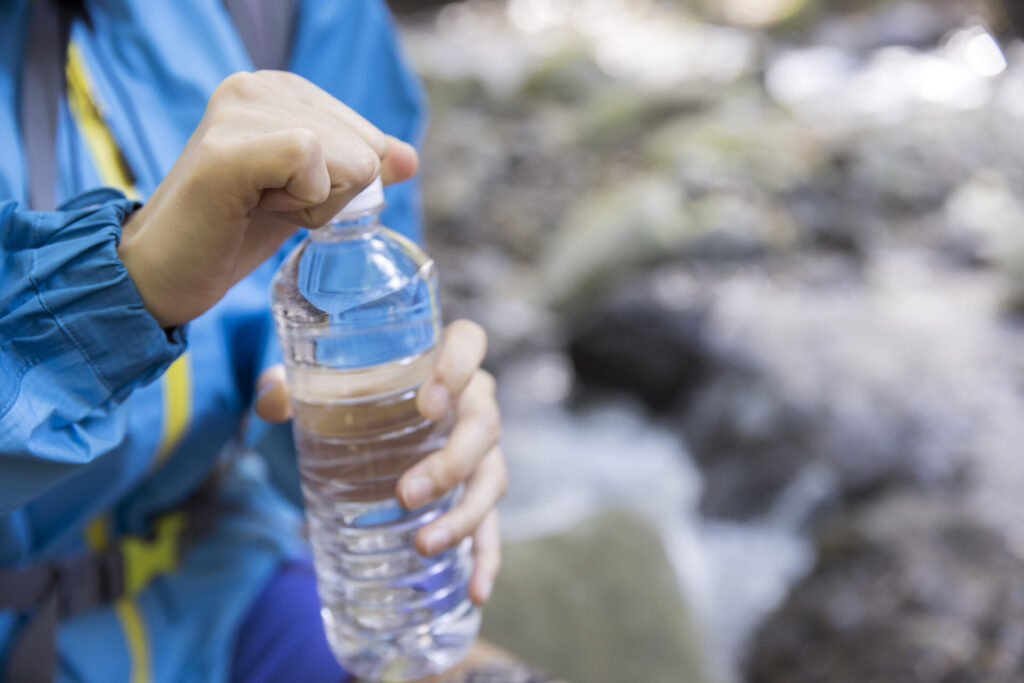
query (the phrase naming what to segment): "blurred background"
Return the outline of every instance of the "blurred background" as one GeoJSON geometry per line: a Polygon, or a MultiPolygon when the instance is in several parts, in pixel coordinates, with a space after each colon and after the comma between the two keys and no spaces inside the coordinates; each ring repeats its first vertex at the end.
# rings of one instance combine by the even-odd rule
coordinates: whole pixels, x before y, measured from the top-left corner
{"type": "Polygon", "coordinates": [[[440,267],[448,315],[478,319],[491,334],[490,368],[499,378],[512,483],[504,508],[505,564],[483,635],[556,675],[578,683],[786,681],[1021,681],[1024,672],[1024,429],[1024,48],[1011,27],[1021,5],[978,0],[476,0],[393,2],[412,59],[424,77],[433,113],[423,164],[428,244],[440,267]]]}

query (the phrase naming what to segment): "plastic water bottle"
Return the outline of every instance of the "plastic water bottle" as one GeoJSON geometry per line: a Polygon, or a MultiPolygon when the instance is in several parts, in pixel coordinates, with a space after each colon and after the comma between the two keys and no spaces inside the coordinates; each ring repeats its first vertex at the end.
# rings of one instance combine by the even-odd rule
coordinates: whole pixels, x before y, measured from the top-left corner
{"type": "Polygon", "coordinates": [[[368,680],[409,681],[449,669],[463,658],[477,635],[481,614],[468,598],[468,581],[472,566],[469,542],[430,558],[420,556],[413,545],[416,531],[451,508],[461,493],[459,489],[416,511],[404,511],[395,498],[397,480],[411,465],[444,445],[453,420],[430,421],[419,414],[415,404],[416,391],[431,371],[441,320],[434,263],[413,242],[382,226],[378,217],[385,204],[379,179],[357,197],[329,225],[314,231],[288,256],[274,278],[271,292],[273,313],[286,364],[294,414],[293,426],[326,635],[336,657],[347,671],[368,680]]]}

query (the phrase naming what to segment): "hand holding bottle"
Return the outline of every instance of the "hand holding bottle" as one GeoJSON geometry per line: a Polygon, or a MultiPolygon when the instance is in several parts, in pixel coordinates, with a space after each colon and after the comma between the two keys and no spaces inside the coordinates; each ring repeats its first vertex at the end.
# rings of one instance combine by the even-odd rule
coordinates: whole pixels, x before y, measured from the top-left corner
{"type": "MultiPolygon", "coordinates": [[[[303,78],[284,72],[235,73],[221,84],[210,99],[205,114],[173,168],[146,203],[126,221],[119,246],[120,255],[149,312],[166,328],[195,318],[219,300],[227,290],[278,249],[299,226],[314,228],[326,223],[379,174],[386,185],[414,176],[419,160],[413,147],[383,133],[342,103],[303,78]]],[[[474,534],[476,562],[470,591],[475,602],[486,601],[499,565],[498,520],[494,507],[507,485],[504,461],[497,443],[500,421],[493,393],[493,378],[480,368],[487,344],[484,332],[474,324],[462,320],[447,327],[433,378],[421,390],[417,403],[425,417],[436,418],[453,406],[457,423],[447,446],[409,471],[400,482],[398,496],[410,508],[435,499],[465,480],[468,489],[460,505],[421,531],[416,542],[423,553],[435,553],[474,534]]],[[[259,383],[263,390],[257,409],[266,420],[281,421],[291,416],[282,366],[264,372],[259,383]]]]}
{"type": "MultiPolygon", "coordinates": [[[[398,488],[399,498],[408,509],[419,507],[441,496],[462,482],[466,482],[466,491],[460,503],[445,515],[422,529],[417,536],[417,547],[426,554],[433,554],[454,546],[468,536],[473,536],[475,565],[470,585],[470,596],[479,605],[488,600],[500,563],[499,521],[496,506],[508,486],[506,466],[500,447],[500,416],[494,394],[494,380],[480,365],[486,353],[486,336],[481,327],[469,321],[461,320],[451,324],[445,329],[433,377],[418,391],[417,404],[424,417],[439,419],[454,407],[457,422],[446,446],[422,461],[403,475],[398,488]]],[[[256,409],[261,418],[275,423],[292,417],[283,365],[277,365],[265,371],[258,380],[259,398],[256,409]]]]}

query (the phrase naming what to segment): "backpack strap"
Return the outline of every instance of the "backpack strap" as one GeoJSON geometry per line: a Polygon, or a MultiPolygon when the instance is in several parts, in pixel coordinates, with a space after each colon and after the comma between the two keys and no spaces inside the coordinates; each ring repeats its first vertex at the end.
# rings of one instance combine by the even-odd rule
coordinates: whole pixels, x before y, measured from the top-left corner
{"type": "Polygon", "coordinates": [[[174,571],[188,548],[212,530],[227,508],[217,498],[217,477],[215,476],[177,508],[155,518],[145,535],[121,537],[117,545],[99,553],[82,553],[14,569],[0,568],[0,611],[10,610],[22,616],[23,623],[15,630],[4,662],[0,661],[0,681],[51,683],[56,680],[58,668],[56,633],[60,622],[86,611],[108,606],[123,598],[134,598],[158,576],[174,571]]]}
{"type": "Polygon", "coordinates": [[[71,24],[69,12],[59,10],[51,0],[35,0],[31,5],[23,71],[20,88],[19,118],[27,171],[28,202],[31,208],[37,210],[52,210],[55,206],[56,162],[56,133],[60,98],[65,89],[64,69],[71,24]]]}
{"type": "MultiPolygon", "coordinates": [[[[28,205],[35,210],[52,210],[56,207],[55,190],[57,179],[56,133],[60,101],[66,90],[65,72],[72,19],[77,13],[88,19],[83,2],[56,2],[52,0],[34,0],[31,4],[19,101],[19,122],[27,171],[28,205]]],[[[256,69],[284,69],[288,66],[293,41],[298,0],[223,0],[256,69]]]]}
{"type": "Polygon", "coordinates": [[[230,15],[255,67],[259,69],[275,69],[282,70],[288,67],[294,35],[297,0],[223,0],[225,7],[230,15]]]}

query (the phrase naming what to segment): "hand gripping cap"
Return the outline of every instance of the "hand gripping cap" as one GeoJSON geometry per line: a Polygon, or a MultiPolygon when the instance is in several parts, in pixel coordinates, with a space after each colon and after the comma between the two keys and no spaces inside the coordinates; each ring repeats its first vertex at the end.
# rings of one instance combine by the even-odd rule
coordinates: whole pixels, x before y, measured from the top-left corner
{"type": "Polygon", "coordinates": [[[359,219],[383,210],[386,205],[381,177],[378,176],[372,183],[353,198],[334,218],[334,222],[345,222],[359,219]]]}

